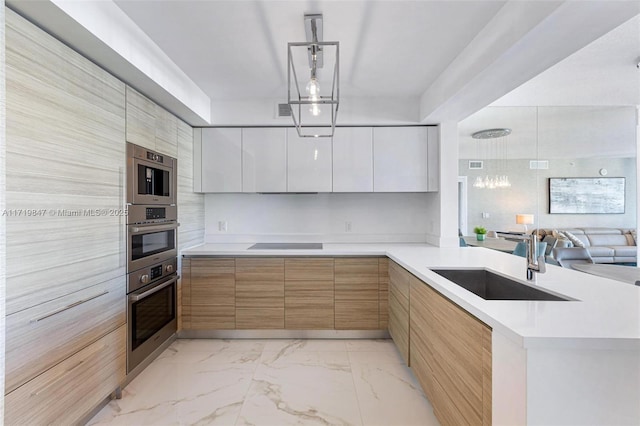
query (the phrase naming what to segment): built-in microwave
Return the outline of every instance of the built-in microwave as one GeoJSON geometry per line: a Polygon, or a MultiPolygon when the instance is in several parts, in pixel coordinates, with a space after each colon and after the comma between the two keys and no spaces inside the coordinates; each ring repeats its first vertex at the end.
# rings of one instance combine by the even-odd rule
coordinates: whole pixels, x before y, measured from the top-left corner
{"type": "Polygon", "coordinates": [[[177,256],[177,234],[178,222],[163,223],[148,225],[141,225],[135,224],[127,226],[128,262],[128,271],[132,272],[145,267],[173,258],[177,256]]]}
{"type": "Polygon", "coordinates": [[[177,159],[168,156],[127,142],[127,204],[161,205],[175,205],[177,189],[177,159]]]}

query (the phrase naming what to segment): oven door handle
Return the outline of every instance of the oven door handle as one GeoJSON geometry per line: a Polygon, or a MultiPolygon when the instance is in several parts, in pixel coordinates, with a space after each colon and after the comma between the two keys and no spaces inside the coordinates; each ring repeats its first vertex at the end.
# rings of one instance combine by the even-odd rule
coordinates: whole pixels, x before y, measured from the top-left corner
{"type": "Polygon", "coordinates": [[[129,301],[133,302],[137,302],[167,287],[176,282],[179,277],[180,276],[176,276],[171,279],[167,281],[162,284],[160,284],[155,287],[140,294],[133,294],[129,295],[129,301]]]}
{"type": "Polygon", "coordinates": [[[130,228],[130,233],[133,234],[153,232],[158,232],[175,229],[181,225],[175,222],[170,224],[155,225],[141,226],[134,226],[130,228]]]}

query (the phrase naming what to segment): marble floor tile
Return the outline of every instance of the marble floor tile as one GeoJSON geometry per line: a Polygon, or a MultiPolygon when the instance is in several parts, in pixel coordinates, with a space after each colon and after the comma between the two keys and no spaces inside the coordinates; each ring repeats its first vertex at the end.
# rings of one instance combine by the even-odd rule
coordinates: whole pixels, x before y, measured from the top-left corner
{"type": "Polygon", "coordinates": [[[179,339],[124,388],[122,399],[112,401],[87,424],[94,425],[256,425],[437,425],[432,409],[409,368],[405,366],[398,351],[390,340],[301,340],[283,339],[261,340],[179,339]]]}

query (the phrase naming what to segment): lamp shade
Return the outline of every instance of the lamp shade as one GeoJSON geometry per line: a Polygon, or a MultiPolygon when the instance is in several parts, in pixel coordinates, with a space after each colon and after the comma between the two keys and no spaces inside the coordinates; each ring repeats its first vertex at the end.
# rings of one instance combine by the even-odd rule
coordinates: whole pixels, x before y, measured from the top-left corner
{"type": "Polygon", "coordinates": [[[532,214],[516,214],[516,223],[519,224],[526,225],[533,224],[534,222],[534,215],[532,214]]]}

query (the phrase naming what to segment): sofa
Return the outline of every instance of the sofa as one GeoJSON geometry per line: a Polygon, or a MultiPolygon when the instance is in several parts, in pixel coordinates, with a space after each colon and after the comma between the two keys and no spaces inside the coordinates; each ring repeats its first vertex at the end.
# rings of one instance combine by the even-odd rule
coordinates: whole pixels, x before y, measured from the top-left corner
{"type": "MultiPolygon", "coordinates": [[[[637,249],[635,237],[635,230],[620,228],[559,228],[554,230],[548,229],[536,229],[531,232],[537,233],[540,240],[543,240],[545,236],[554,234],[553,231],[568,232],[574,237],[581,242],[588,251],[595,263],[633,263],[637,262],[637,249]]],[[[576,242],[568,245],[579,246],[576,242]]]]}

